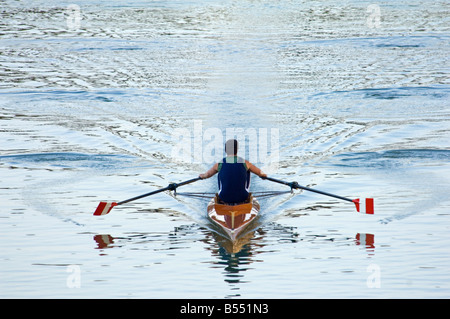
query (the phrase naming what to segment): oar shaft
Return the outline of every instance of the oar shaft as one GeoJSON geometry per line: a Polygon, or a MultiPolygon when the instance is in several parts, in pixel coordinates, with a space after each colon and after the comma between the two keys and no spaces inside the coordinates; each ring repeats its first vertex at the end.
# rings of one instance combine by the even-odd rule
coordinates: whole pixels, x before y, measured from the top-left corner
{"type": "Polygon", "coordinates": [[[154,191],[141,195],[125,200],[122,201],[117,203],[117,205],[125,204],[126,203],[143,198],[151,195],[159,193],[164,191],[169,190],[169,187],[168,187],[154,191]]]}
{"type": "Polygon", "coordinates": [[[350,202],[353,202],[353,200],[349,198],[348,198],[333,194],[318,190],[310,188],[304,186],[298,185],[298,189],[299,188],[309,191],[321,194],[332,197],[343,200],[350,202]]]}
{"type": "Polygon", "coordinates": [[[168,186],[171,187],[173,185],[176,187],[174,188],[181,186],[195,182],[199,180],[202,180],[200,179],[202,178],[198,177],[176,184],[171,184],[168,186]]]}
{"type": "Polygon", "coordinates": [[[167,187],[157,190],[141,195],[122,201],[117,203],[117,205],[125,204],[126,203],[139,199],[152,195],[169,190],[175,190],[177,187],[192,183],[201,179],[198,177],[193,179],[191,179],[180,183],[174,184],[176,183],[169,184],[167,187]]]}
{"type": "Polygon", "coordinates": [[[155,194],[165,191],[170,190],[176,190],[177,187],[192,183],[201,179],[201,178],[197,177],[197,178],[192,179],[176,184],[177,183],[172,183],[167,186],[167,187],[157,190],[141,195],[125,200],[122,201],[117,203],[112,201],[101,201],[97,207],[97,208],[94,213],[95,216],[99,216],[108,214],[112,209],[114,207],[118,205],[124,204],[135,200],[155,194]]]}
{"type": "Polygon", "coordinates": [[[269,177],[265,178],[271,181],[289,186],[292,188],[297,188],[302,189],[313,192],[328,196],[347,201],[351,202],[355,202],[353,200],[348,198],[333,194],[318,190],[303,186],[300,185],[296,182],[288,182],[269,177]]]}
{"type": "Polygon", "coordinates": [[[267,177],[263,179],[278,183],[286,185],[291,187],[292,185],[292,183],[284,181],[269,177],[267,177]]]}

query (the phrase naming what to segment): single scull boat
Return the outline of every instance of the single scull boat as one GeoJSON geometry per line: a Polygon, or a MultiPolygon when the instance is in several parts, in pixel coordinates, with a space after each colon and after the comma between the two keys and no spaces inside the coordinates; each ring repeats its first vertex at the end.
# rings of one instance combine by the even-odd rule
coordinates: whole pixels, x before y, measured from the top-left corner
{"type": "MultiPolygon", "coordinates": [[[[221,203],[216,194],[208,205],[207,210],[208,217],[225,232],[232,241],[236,240],[253,220],[257,217],[260,210],[260,206],[254,193],[250,195],[246,203],[236,205],[232,205],[221,203]]],[[[289,186],[292,192],[293,189],[301,189],[332,197],[352,203],[356,206],[356,211],[368,214],[374,214],[374,203],[373,198],[367,198],[364,200],[356,199],[352,199],[299,185],[297,182],[288,182],[269,177],[263,179],[270,181],[289,186]]],[[[175,191],[178,187],[195,182],[202,179],[198,177],[178,183],[170,183],[167,187],[125,200],[120,202],[110,201],[101,201],[95,210],[94,215],[99,216],[108,214],[114,207],[120,205],[139,199],[152,195],[166,191],[175,191]]],[[[278,192],[260,192],[259,197],[281,194],[287,192],[278,192]]],[[[205,193],[190,193],[191,196],[204,197],[205,193]]]]}
{"type": "Polygon", "coordinates": [[[237,238],[258,215],[260,210],[260,204],[251,194],[246,202],[241,204],[233,205],[226,204],[221,202],[217,194],[210,202],[207,207],[207,214],[211,221],[222,229],[232,241],[235,241],[237,238]]]}

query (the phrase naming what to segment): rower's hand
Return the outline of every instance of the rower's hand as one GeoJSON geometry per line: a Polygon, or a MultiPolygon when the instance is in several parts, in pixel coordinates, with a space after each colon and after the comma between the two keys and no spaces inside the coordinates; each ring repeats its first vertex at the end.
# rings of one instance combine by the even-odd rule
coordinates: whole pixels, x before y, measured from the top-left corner
{"type": "Polygon", "coordinates": [[[266,179],[267,178],[267,174],[263,173],[262,172],[259,176],[261,177],[259,178],[266,179]]]}
{"type": "Polygon", "coordinates": [[[206,174],[200,174],[199,177],[201,179],[205,179],[206,178],[206,174]]]}

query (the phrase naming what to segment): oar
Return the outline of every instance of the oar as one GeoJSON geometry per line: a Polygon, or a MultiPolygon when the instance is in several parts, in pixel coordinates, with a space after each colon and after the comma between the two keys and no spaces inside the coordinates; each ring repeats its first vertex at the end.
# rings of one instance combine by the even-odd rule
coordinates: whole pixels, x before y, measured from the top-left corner
{"type": "Polygon", "coordinates": [[[337,195],[318,190],[303,186],[300,185],[296,182],[288,182],[269,177],[264,178],[264,179],[289,186],[292,189],[301,189],[309,191],[328,196],[343,200],[354,203],[358,212],[362,212],[368,214],[374,214],[374,202],[373,198],[366,198],[364,202],[365,204],[360,203],[360,198],[352,199],[337,195]]]}
{"type": "Polygon", "coordinates": [[[139,199],[152,195],[169,190],[176,190],[176,188],[184,185],[192,183],[201,179],[198,177],[193,179],[192,179],[179,183],[172,183],[167,186],[167,187],[157,190],[141,195],[125,200],[119,202],[107,201],[101,201],[98,206],[94,213],[95,216],[105,215],[109,213],[112,209],[114,207],[120,205],[139,199]]]}

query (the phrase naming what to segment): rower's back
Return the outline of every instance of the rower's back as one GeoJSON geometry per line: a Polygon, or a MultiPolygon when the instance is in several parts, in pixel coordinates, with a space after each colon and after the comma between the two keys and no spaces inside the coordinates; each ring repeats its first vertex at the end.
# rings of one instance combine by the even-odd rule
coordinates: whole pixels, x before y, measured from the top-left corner
{"type": "Polygon", "coordinates": [[[218,166],[218,180],[219,190],[218,194],[220,199],[225,203],[230,204],[240,204],[246,202],[249,196],[250,176],[250,172],[246,164],[245,160],[240,157],[234,155],[225,157],[218,166]]]}

